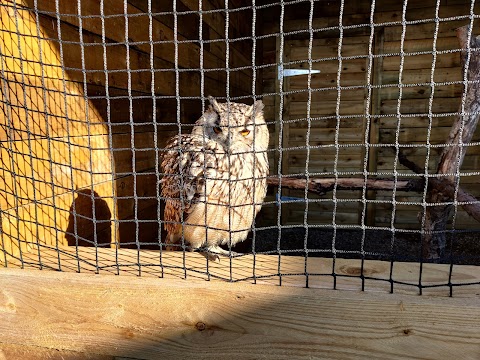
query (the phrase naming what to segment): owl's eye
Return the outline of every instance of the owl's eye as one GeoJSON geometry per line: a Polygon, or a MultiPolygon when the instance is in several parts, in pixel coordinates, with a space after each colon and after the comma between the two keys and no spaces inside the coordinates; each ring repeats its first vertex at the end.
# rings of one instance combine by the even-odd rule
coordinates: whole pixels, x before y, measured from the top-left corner
{"type": "Polygon", "coordinates": [[[217,126],[218,127],[214,127],[213,129],[216,134],[218,134],[222,132],[222,129],[221,128],[217,126]]]}
{"type": "Polygon", "coordinates": [[[240,134],[245,137],[249,135],[250,131],[251,130],[245,129],[244,129],[240,131],[240,134]]]}

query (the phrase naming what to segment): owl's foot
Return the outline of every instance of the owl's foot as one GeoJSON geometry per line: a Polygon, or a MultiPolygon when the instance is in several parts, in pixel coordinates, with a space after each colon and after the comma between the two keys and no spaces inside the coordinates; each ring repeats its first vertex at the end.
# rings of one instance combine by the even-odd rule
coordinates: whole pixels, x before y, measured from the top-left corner
{"type": "Polygon", "coordinates": [[[198,251],[210,261],[214,261],[218,260],[220,263],[220,254],[221,256],[230,257],[235,257],[240,255],[241,254],[231,251],[225,250],[222,248],[218,246],[212,246],[208,247],[203,247],[198,249],[198,251]]]}

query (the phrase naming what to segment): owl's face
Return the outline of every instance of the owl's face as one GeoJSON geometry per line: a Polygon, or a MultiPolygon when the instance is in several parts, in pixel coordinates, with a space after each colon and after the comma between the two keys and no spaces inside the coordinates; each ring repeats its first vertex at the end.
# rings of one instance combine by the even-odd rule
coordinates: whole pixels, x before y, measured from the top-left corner
{"type": "Polygon", "coordinates": [[[264,105],[261,100],[256,101],[253,105],[249,105],[238,103],[219,103],[210,96],[210,105],[208,109],[196,123],[192,131],[192,134],[200,135],[217,142],[223,146],[226,152],[233,154],[237,153],[267,150],[269,133],[264,119],[263,112],[264,105]]]}

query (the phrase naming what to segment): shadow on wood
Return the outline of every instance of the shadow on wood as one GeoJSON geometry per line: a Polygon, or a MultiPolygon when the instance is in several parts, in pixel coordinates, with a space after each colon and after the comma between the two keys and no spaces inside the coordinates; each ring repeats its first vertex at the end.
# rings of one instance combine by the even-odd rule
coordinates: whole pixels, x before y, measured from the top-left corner
{"type": "Polygon", "coordinates": [[[96,276],[55,272],[2,269],[0,273],[0,302],[4,320],[0,324],[1,339],[0,352],[13,352],[12,345],[22,344],[24,349],[47,355],[52,348],[69,359],[115,356],[137,359],[181,358],[212,359],[222,358],[249,359],[280,359],[323,356],[334,359],[347,359],[368,358],[377,353],[391,359],[410,358],[414,352],[417,358],[427,359],[454,358],[461,352],[464,358],[476,358],[480,344],[477,321],[480,312],[475,299],[461,299],[407,296],[396,294],[366,293],[258,285],[173,280],[116,276],[96,276]]]}
{"type": "Polygon", "coordinates": [[[68,226],[66,230],[65,237],[69,246],[93,246],[110,244],[112,236],[111,221],[112,214],[107,202],[99,196],[99,194],[89,189],[85,189],[77,192],[77,196],[71,206],[68,226]]]}

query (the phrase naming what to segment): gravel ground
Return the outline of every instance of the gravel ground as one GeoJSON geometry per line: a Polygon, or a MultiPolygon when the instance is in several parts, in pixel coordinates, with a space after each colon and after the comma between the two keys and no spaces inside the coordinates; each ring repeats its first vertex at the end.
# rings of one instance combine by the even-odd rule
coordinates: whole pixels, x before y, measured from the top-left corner
{"type": "MultiPolygon", "coordinates": [[[[420,262],[420,249],[421,239],[420,234],[404,233],[396,233],[392,239],[392,232],[385,230],[366,230],[363,247],[366,259],[406,261],[420,262]]],[[[362,240],[363,235],[361,230],[351,230],[337,229],[335,236],[333,230],[316,228],[308,231],[307,247],[310,256],[332,257],[332,242],[334,239],[338,257],[355,259],[361,257],[362,240]]],[[[480,265],[480,231],[459,231],[452,234],[447,234],[447,249],[445,257],[439,261],[443,263],[480,265]]],[[[301,228],[282,229],[281,234],[280,249],[286,255],[304,256],[305,229],[301,228]]],[[[278,229],[270,229],[266,230],[257,230],[255,244],[256,252],[277,252],[277,246],[279,234],[278,229]]],[[[236,246],[233,250],[239,252],[252,252],[252,233],[244,243],[236,246]]]]}

